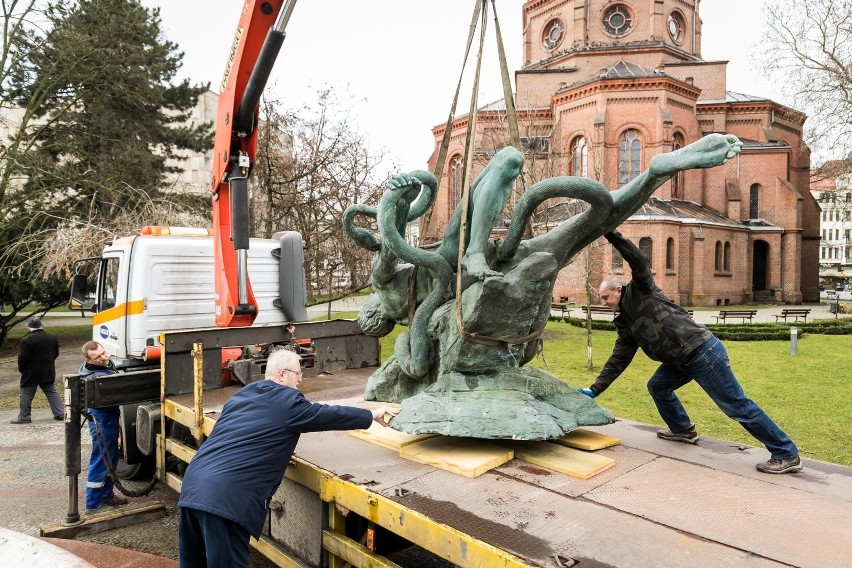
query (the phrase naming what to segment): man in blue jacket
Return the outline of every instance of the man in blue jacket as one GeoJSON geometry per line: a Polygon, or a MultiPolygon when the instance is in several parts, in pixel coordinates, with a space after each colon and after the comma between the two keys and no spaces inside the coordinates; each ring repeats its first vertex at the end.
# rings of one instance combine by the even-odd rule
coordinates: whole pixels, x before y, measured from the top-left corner
{"type": "Polygon", "coordinates": [[[301,433],[331,430],[366,429],[374,421],[386,427],[384,415],[396,416],[400,410],[383,407],[374,410],[310,403],[297,388],[302,379],[299,355],[291,351],[278,349],[269,356],[264,379],[245,386],[228,400],[213,430],[191,461],[184,475],[179,503],[179,562],[181,568],[232,568],[249,566],[249,537],[260,535],[270,501],[280,483],[301,433]]]}
{"type": "MultiPolygon", "coordinates": [[[[113,493],[113,482],[108,473],[109,469],[116,467],[118,459],[119,419],[120,415],[118,406],[102,408],[90,408],[86,410],[91,417],[88,422],[92,443],[92,450],[87,473],[85,506],[87,511],[95,511],[101,509],[103,505],[116,506],[127,504],[127,499],[113,493]]],[[[118,372],[102,344],[90,340],[81,347],[85,360],[79,371],[80,377],[92,377],[115,374],[118,372]]]]}
{"type": "Polygon", "coordinates": [[[612,354],[592,386],[577,390],[591,397],[599,396],[625,370],[640,347],[649,358],[662,363],[648,382],[648,389],[662,418],[670,429],[656,432],[659,437],[668,440],[695,444],[698,440],[696,429],[674,391],[694,379],[727,416],[737,421],[770,451],[771,458],[755,466],[760,472],[776,474],[793,473],[803,469],[796,445],[757,404],[747,397],[733,372],[724,346],[709,330],[693,321],[686,311],[666,297],[655,284],[648,259],[636,246],[617,232],[610,232],[604,236],[629,264],[633,278],[628,285],[616,278],[604,279],[599,288],[601,302],[616,313],[614,321],[618,335],[612,354]]]}

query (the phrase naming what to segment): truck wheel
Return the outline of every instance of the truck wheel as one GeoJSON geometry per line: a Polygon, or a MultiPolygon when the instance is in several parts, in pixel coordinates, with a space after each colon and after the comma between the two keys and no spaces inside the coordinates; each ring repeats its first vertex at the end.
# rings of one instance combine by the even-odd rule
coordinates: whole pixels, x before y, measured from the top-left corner
{"type": "Polygon", "coordinates": [[[156,456],[145,456],[140,462],[133,464],[128,464],[120,453],[116,469],[116,474],[120,480],[150,480],[156,467],[156,456]]]}

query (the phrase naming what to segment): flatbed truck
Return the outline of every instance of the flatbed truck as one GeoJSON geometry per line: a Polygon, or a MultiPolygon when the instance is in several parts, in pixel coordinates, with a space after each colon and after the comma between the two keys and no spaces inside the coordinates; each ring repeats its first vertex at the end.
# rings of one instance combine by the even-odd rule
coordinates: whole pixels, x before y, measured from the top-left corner
{"type": "MultiPolygon", "coordinates": [[[[732,566],[749,568],[790,567],[852,567],[852,468],[807,459],[803,473],[773,477],[755,471],[754,463],[764,458],[765,450],[705,438],[696,446],[658,440],[651,425],[622,421],[589,429],[622,439],[620,445],[598,451],[615,459],[615,466],[585,481],[516,459],[473,479],[401,458],[397,452],[339,432],[304,433],[271,506],[263,535],[252,544],[280,567],[452,566],[473,567],[705,567],[732,566]]],[[[218,352],[225,346],[289,341],[289,333],[279,325],[169,332],[162,336],[163,353],[157,382],[162,409],[156,444],[158,478],[179,492],[183,465],[192,459],[197,441],[210,433],[227,398],[241,386],[221,385],[218,352]]],[[[339,320],[299,325],[298,335],[313,338],[313,359],[301,387],[310,401],[367,406],[362,397],[367,378],[380,362],[377,340],[363,335],[352,321],[339,320]]],[[[69,378],[79,406],[129,402],[131,389],[104,381],[78,381],[69,378]]],[[[120,373],[122,381],[138,381],[137,372],[120,373]]],[[[76,506],[76,492],[69,501],[69,517],[76,506]]],[[[80,432],[72,417],[66,428],[80,432]]]]}

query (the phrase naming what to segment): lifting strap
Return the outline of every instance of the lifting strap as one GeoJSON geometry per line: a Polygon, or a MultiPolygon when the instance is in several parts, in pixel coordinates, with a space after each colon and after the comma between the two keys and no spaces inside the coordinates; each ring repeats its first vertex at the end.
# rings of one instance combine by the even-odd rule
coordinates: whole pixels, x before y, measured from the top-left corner
{"type": "MultiPolygon", "coordinates": [[[[525,344],[539,337],[543,330],[536,331],[526,336],[504,340],[498,338],[468,332],[464,329],[462,309],[463,276],[462,263],[467,237],[468,214],[471,196],[471,179],[472,159],[475,152],[475,142],[479,85],[484,45],[485,32],[487,24],[487,4],[483,2],[481,13],[481,29],[478,54],[467,125],[462,183],[461,212],[456,275],[456,297],[455,302],[457,327],[462,338],[473,343],[504,346],[508,349],[512,345],[525,344]]],[[[520,150],[520,144],[518,135],[517,118],[514,107],[506,62],[495,7],[494,16],[497,29],[497,39],[503,85],[510,130],[513,145],[520,150]]]]}
{"type": "MultiPolygon", "coordinates": [[[[467,228],[470,194],[470,178],[475,142],[475,131],[478,107],[477,103],[488,11],[487,0],[476,0],[470,25],[463,63],[450,111],[446,122],[433,173],[440,182],[442,177],[450,141],[454,119],[465,68],[470,52],[477,26],[477,21],[480,20],[479,48],[467,124],[463,165],[460,227],[456,279],[456,318],[459,331],[462,338],[472,342],[491,345],[509,345],[525,344],[539,337],[543,330],[539,330],[527,336],[506,340],[467,332],[463,327],[461,302],[462,292],[462,261],[467,238],[467,228]]],[[[521,152],[517,115],[499,22],[496,9],[496,0],[491,0],[492,5],[498,56],[511,145],[521,152]]],[[[408,295],[408,321],[412,321],[416,304],[416,289],[417,267],[415,267],[409,280],[408,295]]],[[[426,212],[423,235],[428,235],[433,208],[426,212]]],[[[523,174],[520,178],[523,185],[523,174]]]]}

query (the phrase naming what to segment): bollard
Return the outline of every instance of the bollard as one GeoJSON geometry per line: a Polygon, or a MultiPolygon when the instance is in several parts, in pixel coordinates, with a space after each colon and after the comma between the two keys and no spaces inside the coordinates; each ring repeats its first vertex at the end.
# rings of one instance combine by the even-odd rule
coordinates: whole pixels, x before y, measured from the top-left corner
{"type": "Polygon", "coordinates": [[[793,357],[797,355],[797,347],[798,331],[796,327],[792,326],[790,329],[790,342],[791,340],[790,349],[790,353],[793,357]]]}

